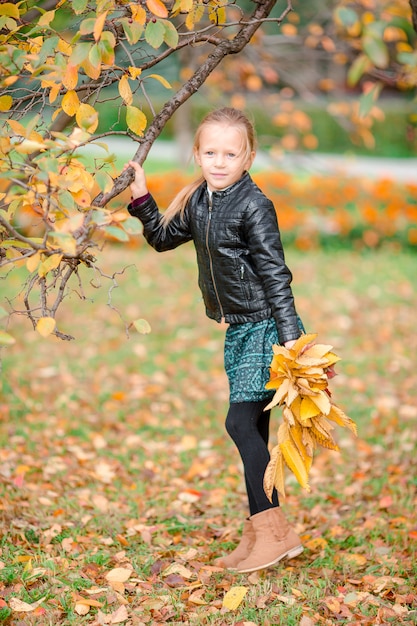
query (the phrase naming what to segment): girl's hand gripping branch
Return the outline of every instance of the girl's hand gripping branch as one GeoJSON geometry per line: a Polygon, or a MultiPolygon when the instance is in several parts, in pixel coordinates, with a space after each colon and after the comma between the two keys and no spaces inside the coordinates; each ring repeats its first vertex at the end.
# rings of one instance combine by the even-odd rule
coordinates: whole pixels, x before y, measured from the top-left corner
{"type": "Polygon", "coordinates": [[[146,182],[146,178],[145,173],[141,165],[133,161],[129,161],[123,168],[125,170],[130,167],[132,167],[136,176],[130,185],[131,195],[132,193],[132,199],[136,199],[145,196],[149,193],[146,182]]]}

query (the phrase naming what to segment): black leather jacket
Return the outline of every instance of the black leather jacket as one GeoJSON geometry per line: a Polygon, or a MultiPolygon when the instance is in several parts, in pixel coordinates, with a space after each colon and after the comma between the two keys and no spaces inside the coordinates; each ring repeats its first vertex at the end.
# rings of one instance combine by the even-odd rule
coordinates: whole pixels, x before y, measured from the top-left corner
{"type": "Polygon", "coordinates": [[[210,203],[205,182],[195,191],[188,202],[183,216],[177,215],[169,223],[167,227],[161,225],[161,214],[152,196],[139,203],[135,201],[128,206],[129,212],[141,220],[147,242],[158,252],[175,248],[183,243],[193,240],[196,251],[199,274],[199,283],[206,309],[207,316],[219,322],[223,320],[229,323],[253,322],[275,317],[280,343],[297,338],[301,335],[291,287],[292,275],[285,262],[276,213],[273,205],[246,172],[241,179],[226,190],[214,192],[210,203]]]}

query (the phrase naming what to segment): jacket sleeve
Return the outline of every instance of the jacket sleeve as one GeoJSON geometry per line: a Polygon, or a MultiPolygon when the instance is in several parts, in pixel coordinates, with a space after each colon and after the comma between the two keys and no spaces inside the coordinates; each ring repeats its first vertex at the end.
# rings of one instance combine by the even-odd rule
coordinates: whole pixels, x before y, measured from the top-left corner
{"type": "Polygon", "coordinates": [[[153,197],[149,194],[143,202],[133,202],[128,205],[128,210],[131,215],[138,218],[143,223],[143,233],[146,240],[156,251],[161,252],[173,249],[184,243],[189,242],[192,238],[188,221],[188,213],[186,210],[183,216],[179,215],[175,216],[166,226],[162,224],[162,216],[153,197]]]}
{"type": "Polygon", "coordinates": [[[298,338],[302,333],[299,326],[291,285],[292,275],[285,262],[284,253],[275,209],[271,201],[265,197],[249,203],[247,213],[245,225],[247,241],[250,253],[255,270],[262,281],[267,299],[271,307],[277,326],[279,340],[281,344],[298,338]]]}

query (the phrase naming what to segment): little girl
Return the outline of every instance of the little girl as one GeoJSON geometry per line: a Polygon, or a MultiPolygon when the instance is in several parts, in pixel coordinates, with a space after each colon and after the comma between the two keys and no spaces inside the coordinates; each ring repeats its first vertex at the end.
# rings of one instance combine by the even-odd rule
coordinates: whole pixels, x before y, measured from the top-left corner
{"type": "Polygon", "coordinates": [[[147,188],[145,175],[141,166],[132,161],[125,166],[134,168],[135,178],[131,185],[132,201],[127,210],[142,221],[146,241],[158,251],[170,250],[192,239],[196,250],[200,286],[208,318],[228,323],[225,341],[225,366],[230,388],[230,405],[226,419],[226,429],[236,445],[242,460],[250,515],[244,522],[241,540],[234,551],[216,560],[218,565],[244,573],[269,567],[286,557],[295,557],[303,551],[300,539],[291,528],[280,507],[276,492],[271,503],[266,496],[263,487],[264,472],[269,461],[268,443],[270,412],[264,410],[274,393],[265,389],[272,357],[272,346],[275,342],[290,348],[304,330],[296,312],[291,286],[292,274],[286,265],[274,206],[253,181],[248,173],[255,156],[254,127],[242,112],[232,108],[222,108],[207,115],[196,131],[193,151],[195,161],[201,169],[201,177],[180,191],[162,216],[147,188]]]}

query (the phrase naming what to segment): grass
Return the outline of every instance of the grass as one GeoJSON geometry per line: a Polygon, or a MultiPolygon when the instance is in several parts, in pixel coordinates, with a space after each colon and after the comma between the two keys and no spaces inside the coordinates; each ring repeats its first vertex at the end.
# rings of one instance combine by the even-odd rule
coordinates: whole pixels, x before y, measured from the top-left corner
{"type": "MultiPolygon", "coordinates": [[[[146,247],[108,246],[101,261],[107,274],[127,268],[118,278],[119,287],[111,292],[113,309],[107,306],[110,284],[94,290],[88,273],[83,277],[87,299],[81,302],[75,291],[69,294],[59,320],[61,329],[77,336],[72,343],[40,338],[21,317],[12,318],[10,329],[18,341],[2,352],[0,455],[1,488],[0,621],[6,624],[96,624],[125,609],[127,624],[235,624],[242,623],[299,625],[303,616],[313,624],[416,624],[415,488],[416,406],[415,255],[406,251],[299,251],[290,247],[286,256],[293,273],[297,306],[308,330],[319,333],[319,340],[333,344],[342,360],[331,386],[335,401],[359,424],[358,440],[338,428],[339,453],[319,451],[313,463],[311,494],[304,493],[287,472],[288,497],[283,506],[303,539],[305,550],[301,557],[264,572],[241,576],[211,567],[214,557],[233,546],[247,511],[240,462],[223,426],[227,403],[227,384],[223,368],[223,329],[206,318],[196,284],[195,254],[190,245],[160,256],[146,247]],[[248,587],[247,595],[235,612],[222,609],[223,594],[236,584],[248,587]],[[145,317],[153,327],[150,334],[125,333],[131,321],[145,317]],[[106,576],[118,567],[132,570],[129,580],[112,585],[106,576]],[[13,598],[31,604],[42,599],[38,607],[23,613],[13,608],[13,598]]],[[[280,414],[275,410],[271,436],[274,440],[280,414]]],[[[12,289],[17,290],[24,270],[17,270],[12,289]]]]}

